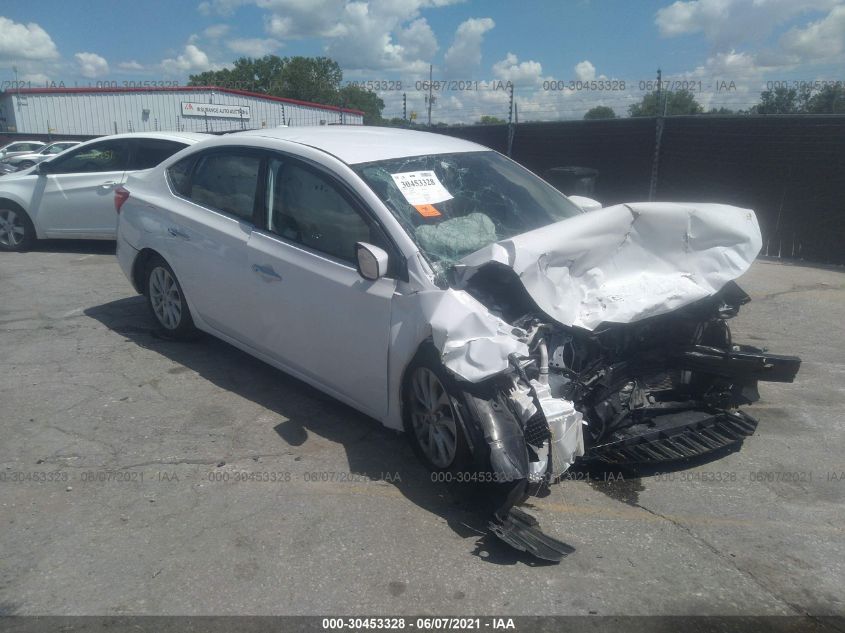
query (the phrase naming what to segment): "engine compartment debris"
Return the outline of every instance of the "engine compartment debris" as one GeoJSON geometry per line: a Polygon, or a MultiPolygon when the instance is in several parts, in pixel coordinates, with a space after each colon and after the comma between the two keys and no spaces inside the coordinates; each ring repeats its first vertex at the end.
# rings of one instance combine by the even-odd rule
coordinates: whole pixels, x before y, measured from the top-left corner
{"type": "Polygon", "coordinates": [[[475,453],[483,455],[499,481],[512,482],[495,493],[500,497],[490,529],[505,542],[543,558],[561,560],[567,547],[543,535],[535,521],[514,507],[561,476],[578,458],[616,464],[670,461],[689,458],[740,442],[753,433],[758,421],[736,408],[759,400],[758,381],[792,382],[800,367],[800,359],[733,342],[728,322],[750,298],[733,281],[748,268],[760,249],[760,232],[753,212],[724,205],[704,204],[637,203],[600,210],[494,243],[464,258],[453,268],[452,287],[441,294],[434,310],[425,311],[442,362],[466,387],[460,410],[475,453]]]}

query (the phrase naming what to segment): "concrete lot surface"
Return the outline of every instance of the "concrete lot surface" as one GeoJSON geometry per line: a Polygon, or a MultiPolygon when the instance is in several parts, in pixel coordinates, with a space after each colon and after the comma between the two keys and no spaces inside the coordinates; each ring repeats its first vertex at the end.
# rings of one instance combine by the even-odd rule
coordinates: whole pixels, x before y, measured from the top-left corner
{"type": "MultiPolygon", "coordinates": [[[[435,484],[414,457],[405,439],[302,383],[208,336],[189,344],[156,338],[143,298],[136,296],[116,264],[112,243],[42,243],[36,252],[0,255],[0,613],[11,614],[600,614],[845,614],[845,437],[843,407],[845,376],[845,274],[842,270],[758,261],[740,283],[754,299],[734,322],[735,339],[804,358],[796,384],[761,384],[762,400],[749,410],[761,420],[757,433],[737,452],[666,474],[621,479],[576,473],[529,507],[545,530],[577,548],[559,565],[541,564],[485,536],[465,486],[435,484]]],[[[337,362],[355,363],[338,350],[337,362]]]]}

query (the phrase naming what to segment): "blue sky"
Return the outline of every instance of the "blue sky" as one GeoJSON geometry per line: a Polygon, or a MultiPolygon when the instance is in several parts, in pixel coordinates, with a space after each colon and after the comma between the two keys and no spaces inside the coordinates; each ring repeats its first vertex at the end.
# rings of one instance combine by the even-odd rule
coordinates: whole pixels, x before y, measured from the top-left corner
{"type": "MultiPolygon", "coordinates": [[[[144,80],[184,82],[189,74],[224,66],[241,55],[329,55],[341,64],[347,80],[402,80],[404,89],[379,91],[387,105],[385,115],[401,113],[401,93],[407,93],[410,109],[424,109],[423,94],[414,89],[433,63],[436,77],[484,82],[513,81],[522,118],[575,118],[592,105],[610,105],[620,114],[643,94],[642,80],[652,80],[658,66],[667,78],[691,83],[706,106],[748,107],[773,80],[845,80],[845,0],[578,0],[215,0],[175,2],[148,0],[142,4],[101,0],[20,2],[0,2],[0,80],[12,80],[15,65],[20,79],[40,86],[48,82],[83,85],[144,80]],[[577,83],[590,80],[613,81],[600,91],[577,83]]],[[[460,90],[454,84],[439,92],[434,115],[439,120],[470,120],[484,113],[506,116],[507,94],[489,89],[460,90]]]]}

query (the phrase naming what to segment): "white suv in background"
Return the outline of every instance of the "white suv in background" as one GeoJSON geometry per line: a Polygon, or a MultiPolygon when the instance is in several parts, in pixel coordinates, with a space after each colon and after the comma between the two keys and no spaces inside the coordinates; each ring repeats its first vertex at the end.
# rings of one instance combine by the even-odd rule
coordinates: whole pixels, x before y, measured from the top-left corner
{"type": "Polygon", "coordinates": [[[158,132],[123,134],[99,138],[85,143],[31,169],[8,175],[0,179],[0,251],[21,251],[29,247],[35,239],[56,238],[79,239],[115,239],[117,219],[114,207],[114,190],[123,183],[131,172],[152,168],[182,149],[208,137],[203,134],[183,132],[158,132]]]}

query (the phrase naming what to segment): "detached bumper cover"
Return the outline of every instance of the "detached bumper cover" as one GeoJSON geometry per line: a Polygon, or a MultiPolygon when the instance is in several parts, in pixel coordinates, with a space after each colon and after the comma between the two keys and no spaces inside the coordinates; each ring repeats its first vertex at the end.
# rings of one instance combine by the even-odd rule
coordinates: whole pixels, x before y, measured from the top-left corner
{"type": "Polygon", "coordinates": [[[631,426],[611,434],[607,441],[592,447],[586,459],[615,464],[639,464],[670,461],[695,457],[741,442],[755,432],[758,421],[741,411],[731,412],[712,412],[696,410],[688,410],[679,412],[665,413],[650,418],[645,422],[631,426]]]}

